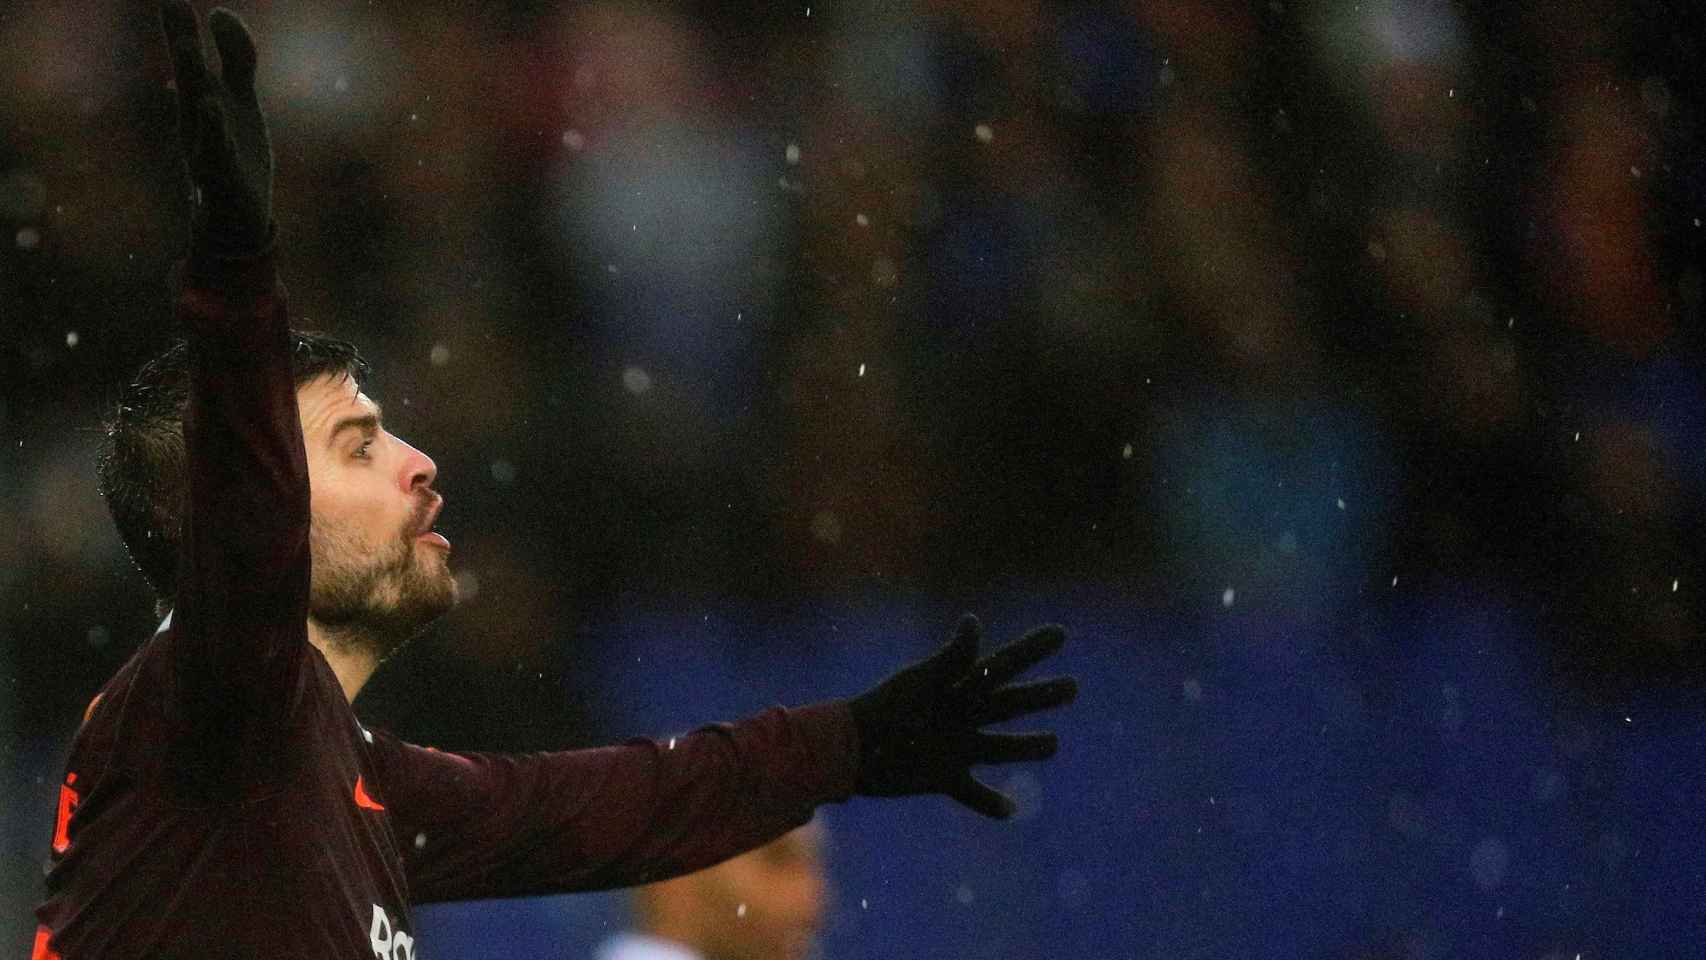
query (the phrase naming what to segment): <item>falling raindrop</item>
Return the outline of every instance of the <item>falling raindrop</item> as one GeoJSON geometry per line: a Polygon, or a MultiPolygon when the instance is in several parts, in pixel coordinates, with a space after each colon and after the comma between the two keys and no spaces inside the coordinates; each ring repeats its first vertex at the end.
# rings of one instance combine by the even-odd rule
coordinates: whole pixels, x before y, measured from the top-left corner
{"type": "Polygon", "coordinates": [[[459,602],[465,603],[477,597],[480,591],[480,581],[476,574],[470,569],[464,568],[455,573],[453,578],[456,586],[456,593],[459,602]]]}
{"type": "Polygon", "coordinates": [[[842,534],[842,524],[839,517],[832,511],[824,510],[816,513],[813,517],[811,523],[811,530],[814,538],[823,543],[836,544],[840,542],[842,534]]]}

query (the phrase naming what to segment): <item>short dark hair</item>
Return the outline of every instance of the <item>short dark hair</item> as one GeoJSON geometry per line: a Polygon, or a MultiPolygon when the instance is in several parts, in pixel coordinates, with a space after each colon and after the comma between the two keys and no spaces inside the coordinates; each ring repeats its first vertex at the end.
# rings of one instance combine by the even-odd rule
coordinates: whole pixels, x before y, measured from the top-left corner
{"type": "MultiPolygon", "coordinates": [[[[189,344],[181,339],[141,367],[133,381],[123,391],[106,421],[98,459],[99,490],[130,557],[156,593],[158,613],[162,614],[173,605],[187,478],[183,421],[189,393],[189,344]]],[[[365,383],[370,369],[351,343],[315,333],[291,330],[291,362],[297,387],[326,375],[353,378],[358,385],[365,383]]]]}

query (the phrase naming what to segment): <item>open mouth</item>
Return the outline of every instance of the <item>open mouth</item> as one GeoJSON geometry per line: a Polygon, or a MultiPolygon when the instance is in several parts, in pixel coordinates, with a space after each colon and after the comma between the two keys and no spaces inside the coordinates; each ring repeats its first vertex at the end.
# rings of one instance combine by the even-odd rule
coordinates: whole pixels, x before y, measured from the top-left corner
{"type": "Polygon", "coordinates": [[[448,550],[450,546],[448,539],[438,532],[432,529],[441,510],[444,502],[441,496],[433,495],[430,505],[424,510],[421,518],[416,527],[418,531],[415,540],[424,541],[448,550]]]}

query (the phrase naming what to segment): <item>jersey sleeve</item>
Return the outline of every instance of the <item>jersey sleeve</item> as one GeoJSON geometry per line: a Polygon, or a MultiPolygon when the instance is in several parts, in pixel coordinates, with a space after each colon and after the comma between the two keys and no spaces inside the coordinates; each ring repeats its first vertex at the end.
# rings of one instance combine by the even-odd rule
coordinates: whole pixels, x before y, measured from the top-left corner
{"type": "Polygon", "coordinates": [[[379,802],[389,809],[415,903],[595,890],[653,882],[702,869],[761,845],[808,821],[818,804],[845,800],[853,790],[858,752],[856,731],[844,703],[834,702],[793,709],[774,708],[740,722],[710,725],[672,740],[637,739],[607,748],[526,755],[452,754],[415,746],[375,732],[379,802]]]}
{"type": "Polygon", "coordinates": [[[221,264],[216,275],[188,270],[175,307],[189,340],[189,392],[184,421],[186,495],[183,507],[169,653],[173,685],[164,707],[174,711],[169,748],[176,769],[228,789],[250,777],[266,778],[277,772],[271,757],[299,697],[304,674],[309,576],[309,484],[295,392],[285,300],[270,254],[248,261],[221,264]]]}

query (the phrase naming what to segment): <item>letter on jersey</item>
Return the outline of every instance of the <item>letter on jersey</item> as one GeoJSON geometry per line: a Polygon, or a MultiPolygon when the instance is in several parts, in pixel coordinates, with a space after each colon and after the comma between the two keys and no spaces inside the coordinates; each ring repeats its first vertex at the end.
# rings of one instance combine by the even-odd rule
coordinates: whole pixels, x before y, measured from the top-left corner
{"type": "Polygon", "coordinates": [[[78,776],[75,772],[67,773],[65,784],[61,785],[56,823],[52,845],[52,849],[55,854],[64,854],[70,845],[68,830],[72,813],[80,801],[80,797],[72,788],[78,776]]]}

